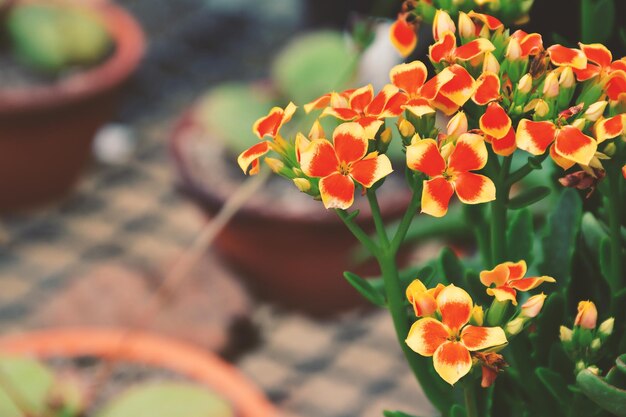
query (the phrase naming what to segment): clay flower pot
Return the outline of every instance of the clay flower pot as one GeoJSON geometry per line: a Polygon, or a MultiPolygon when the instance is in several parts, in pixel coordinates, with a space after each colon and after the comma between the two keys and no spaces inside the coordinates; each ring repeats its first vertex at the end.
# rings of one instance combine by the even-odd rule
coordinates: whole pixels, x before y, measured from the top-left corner
{"type": "MultiPolygon", "coordinates": [[[[228,263],[237,269],[259,295],[285,306],[298,309],[310,314],[325,316],[368,304],[343,277],[343,272],[349,270],[366,276],[379,274],[374,262],[356,267],[351,257],[358,242],[332,210],[326,210],[321,203],[300,192],[287,180],[275,176],[242,207],[217,238],[215,248],[228,263]]],[[[181,186],[205,211],[210,218],[218,212],[228,198],[246,178],[236,164],[236,157],[226,152],[221,142],[198,121],[192,108],[177,123],[170,138],[170,150],[180,177],[181,186]]],[[[389,220],[400,217],[407,207],[410,196],[400,176],[390,176],[379,192],[383,216],[389,220]]],[[[354,207],[360,210],[359,223],[367,232],[375,230],[366,198],[356,197],[354,207]]]]}
{"type": "Polygon", "coordinates": [[[77,73],[50,85],[19,88],[4,86],[0,89],[0,210],[11,210],[34,206],[62,196],[74,185],[89,159],[93,136],[101,125],[111,118],[117,103],[121,85],[136,70],[144,51],[144,36],[136,20],[123,9],[108,1],[89,2],[101,19],[116,46],[111,56],[97,66],[77,73]]]}
{"type": "Polygon", "coordinates": [[[4,354],[31,355],[39,358],[62,357],[71,358],[89,356],[158,367],[178,373],[206,386],[231,403],[238,417],[272,417],[277,415],[277,411],[258,390],[234,368],[213,354],[194,346],[153,334],[140,332],[131,332],[121,329],[67,328],[57,328],[0,337],[0,352],[4,354]]]}

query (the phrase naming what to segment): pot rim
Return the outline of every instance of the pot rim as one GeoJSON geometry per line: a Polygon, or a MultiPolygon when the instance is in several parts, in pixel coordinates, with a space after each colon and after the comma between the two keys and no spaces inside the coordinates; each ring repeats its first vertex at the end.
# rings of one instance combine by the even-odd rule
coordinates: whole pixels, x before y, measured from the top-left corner
{"type": "Polygon", "coordinates": [[[101,19],[115,46],[112,55],[98,65],[86,70],[78,72],[60,81],[49,85],[26,87],[9,87],[0,89],[0,114],[11,114],[45,110],[50,107],[57,107],[70,104],[95,96],[113,88],[125,81],[140,63],[145,51],[145,38],[142,30],[136,19],[123,8],[108,1],[84,2],[79,7],[87,7],[95,11],[96,15],[101,19]]]}
{"type": "Polygon", "coordinates": [[[164,336],[149,332],[118,328],[64,327],[29,331],[23,333],[0,336],[0,352],[12,354],[29,354],[41,358],[60,356],[72,357],[85,356],[93,356],[163,367],[169,370],[186,375],[196,381],[213,389],[232,403],[238,416],[245,417],[273,417],[277,415],[277,410],[253,384],[233,366],[220,359],[217,355],[190,344],[164,336]]]}

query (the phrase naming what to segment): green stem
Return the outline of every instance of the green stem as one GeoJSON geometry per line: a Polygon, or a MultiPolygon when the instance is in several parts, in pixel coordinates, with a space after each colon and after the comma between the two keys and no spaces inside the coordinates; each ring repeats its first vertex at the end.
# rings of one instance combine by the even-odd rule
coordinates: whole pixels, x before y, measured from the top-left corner
{"type": "Polygon", "coordinates": [[[477,417],[479,416],[477,408],[475,391],[474,388],[473,381],[467,383],[467,384],[464,388],[464,396],[466,412],[466,417],[477,417]]]}
{"type": "Polygon", "coordinates": [[[408,207],[404,215],[392,240],[390,247],[390,251],[394,253],[398,251],[406,236],[412,221],[420,205],[421,201],[421,185],[419,190],[414,191],[410,202],[408,207]]]}
{"type": "Polygon", "coordinates": [[[611,245],[611,275],[609,278],[612,290],[616,291],[622,288],[622,259],[621,252],[622,248],[621,241],[621,221],[620,216],[621,212],[620,208],[621,198],[620,189],[621,173],[618,167],[612,170],[607,177],[609,188],[609,195],[605,197],[607,207],[609,223],[609,229],[611,245]]]}
{"type": "Polygon", "coordinates": [[[491,228],[490,226],[491,236],[492,262],[494,266],[507,260],[506,247],[506,233],[507,205],[509,197],[509,186],[506,182],[511,167],[512,157],[510,156],[504,158],[499,174],[494,182],[496,187],[496,198],[491,204],[491,228]]]}
{"type": "Polygon", "coordinates": [[[367,189],[367,195],[368,201],[371,209],[373,220],[374,218],[375,227],[379,240],[381,247],[385,247],[389,245],[389,240],[385,228],[376,194],[375,190],[367,189]]]}
{"type": "Polygon", "coordinates": [[[373,242],[365,231],[353,221],[353,216],[346,211],[337,209],[336,212],[340,218],[353,235],[373,254],[376,256],[380,253],[380,248],[373,242]]]}

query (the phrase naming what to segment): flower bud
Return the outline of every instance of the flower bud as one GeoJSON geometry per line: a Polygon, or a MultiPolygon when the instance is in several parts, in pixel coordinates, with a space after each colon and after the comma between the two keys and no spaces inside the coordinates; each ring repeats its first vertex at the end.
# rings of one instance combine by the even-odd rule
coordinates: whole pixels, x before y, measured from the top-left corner
{"type": "Polygon", "coordinates": [[[554,71],[547,74],[547,75],[544,81],[543,94],[545,98],[553,98],[558,96],[559,92],[559,82],[557,76],[554,71]]]}
{"type": "Polygon", "coordinates": [[[466,133],[468,129],[468,121],[465,112],[459,111],[450,119],[447,125],[447,132],[448,136],[453,137],[457,137],[464,133],[466,133]]]}
{"type": "Polygon", "coordinates": [[[415,279],[406,289],[406,296],[410,304],[413,305],[415,314],[417,317],[430,316],[437,310],[437,303],[432,291],[427,290],[424,284],[419,279],[415,279]]]}
{"type": "Polygon", "coordinates": [[[505,54],[506,59],[510,61],[515,61],[521,59],[522,53],[521,45],[520,45],[519,41],[515,38],[510,38],[509,45],[508,43],[507,48],[505,54]]]}
{"type": "Polygon", "coordinates": [[[616,145],[613,141],[605,146],[603,153],[609,157],[612,157],[615,153],[617,149],[616,145]]]}
{"type": "Polygon", "coordinates": [[[573,126],[582,131],[584,130],[587,122],[584,118],[580,118],[575,120],[570,124],[573,126]]]}
{"type": "Polygon", "coordinates": [[[413,136],[415,133],[415,128],[412,123],[411,123],[404,118],[399,121],[398,128],[400,133],[402,137],[407,138],[413,136]]]}
{"type": "Polygon", "coordinates": [[[311,185],[310,181],[304,178],[294,178],[293,181],[296,187],[302,192],[307,192],[311,189],[311,185]]]}
{"type": "Polygon", "coordinates": [[[571,67],[567,66],[562,70],[562,71],[559,78],[559,85],[564,88],[570,88],[574,86],[575,84],[575,79],[573,71],[571,67]]]}
{"type": "Polygon", "coordinates": [[[523,329],[525,322],[524,318],[520,317],[518,317],[508,322],[505,328],[506,333],[510,335],[516,335],[520,333],[523,329]]]}
{"type": "Polygon", "coordinates": [[[319,119],[317,119],[314,123],[309,133],[308,138],[312,140],[323,138],[325,138],[325,133],[319,119]]]}
{"type": "Polygon", "coordinates": [[[279,174],[285,167],[284,163],[276,158],[267,157],[264,159],[266,163],[274,173],[279,174]]]}
{"type": "Polygon", "coordinates": [[[437,41],[442,37],[445,32],[449,31],[455,34],[456,28],[454,22],[446,11],[439,9],[436,13],[433,22],[433,38],[437,41]]]}
{"type": "Polygon", "coordinates": [[[546,294],[540,293],[542,294],[535,295],[529,298],[521,307],[521,316],[528,318],[534,318],[540,313],[546,298],[546,294]]]}
{"type": "Polygon", "coordinates": [[[587,110],[585,111],[584,116],[587,120],[594,122],[598,120],[604,113],[604,111],[608,103],[607,101],[597,101],[589,106],[587,110]]]}
{"type": "Polygon", "coordinates": [[[483,65],[483,72],[488,71],[498,74],[500,70],[500,64],[493,54],[491,52],[487,52],[484,56],[483,65]]]}
{"type": "Polygon", "coordinates": [[[564,326],[560,326],[559,333],[560,331],[559,337],[562,342],[567,343],[571,342],[572,340],[573,334],[572,330],[564,326]]]}
{"type": "Polygon", "coordinates": [[[517,88],[517,89],[520,93],[527,94],[531,91],[533,83],[533,79],[531,75],[532,74],[527,73],[522,77],[518,83],[517,88]]]}
{"type": "Polygon", "coordinates": [[[596,338],[592,340],[590,347],[592,351],[598,351],[601,347],[602,344],[600,339],[598,338],[596,338]]]}
{"type": "Polygon", "coordinates": [[[614,318],[612,317],[604,321],[599,325],[598,332],[601,337],[606,337],[610,336],[613,332],[614,326],[614,318]]]}
{"type": "Polygon", "coordinates": [[[381,134],[380,137],[381,142],[386,145],[389,144],[392,138],[392,133],[391,128],[387,127],[381,134]]]}
{"type": "Polygon", "coordinates": [[[536,103],[534,109],[535,114],[540,117],[544,117],[549,113],[550,109],[550,107],[546,101],[539,99],[536,103]]]}
{"type": "Polygon", "coordinates": [[[474,23],[470,17],[464,12],[460,12],[458,21],[459,31],[459,35],[464,39],[470,39],[476,37],[476,27],[474,23]]]}
{"type": "Polygon", "coordinates": [[[591,330],[595,328],[597,320],[597,311],[596,307],[594,303],[590,301],[581,301],[578,305],[578,312],[574,324],[575,326],[579,326],[583,328],[591,330]]]}
{"type": "Polygon", "coordinates": [[[475,305],[472,310],[470,319],[473,325],[478,326],[483,326],[484,320],[484,311],[482,307],[478,305],[475,305]]]}

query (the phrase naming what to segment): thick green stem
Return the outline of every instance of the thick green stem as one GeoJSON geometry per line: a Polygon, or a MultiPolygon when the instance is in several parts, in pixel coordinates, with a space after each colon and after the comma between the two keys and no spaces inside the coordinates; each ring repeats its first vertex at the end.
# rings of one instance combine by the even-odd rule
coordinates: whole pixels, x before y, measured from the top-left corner
{"type": "Polygon", "coordinates": [[[622,288],[623,266],[622,267],[621,220],[620,216],[621,212],[620,206],[621,200],[620,188],[621,174],[619,169],[615,169],[607,175],[609,187],[609,195],[605,199],[607,206],[609,225],[611,256],[611,273],[609,279],[612,290],[616,291],[622,288]]]}
{"type": "Polygon", "coordinates": [[[507,207],[510,187],[506,182],[510,169],[512,157],[505,157],[498,176],[494,181],[496,188],[496,198],[491,204],[491,235],[492,267],[507,260],[506,245],[506,231],[507,207]]]}
{"type": "Polygon", "coordinates": [[[390,251],[394,253],[398,251],[406,236],[412,221],[417,212],[419,205],[420,207],[421,191],[421,186],[420,189],[415,191],[414,192],[408,207],[404,215],[392,240],[390,247],[390,251]]]}
{"type": "Polygon", "coordinates": [[[346,211],[337,209],[336,212],[340,218],[353,235],[373,254],[376,256],[380,251],[379,247],[373,242],[365,231],[353,221],[353,216],[346,211]]]}
{"type": "Polygon", "coordinates": [[[381,247],[385,247],[389,245],[389,240],[385,228],[376,194],[374,190],[368,188],[367,193],[368,200],[371,210],[373,219],[374,219],[375,226],[379,241],[381,247]]]}
{"type": "Polygon", "coordinates": [[[476,397],[473,382],[475,381],[472,381],[467,383],[467,384],[464,388],[464,397],[466,412],[466,417],[479,417],[477,408],[476,397]]]}

